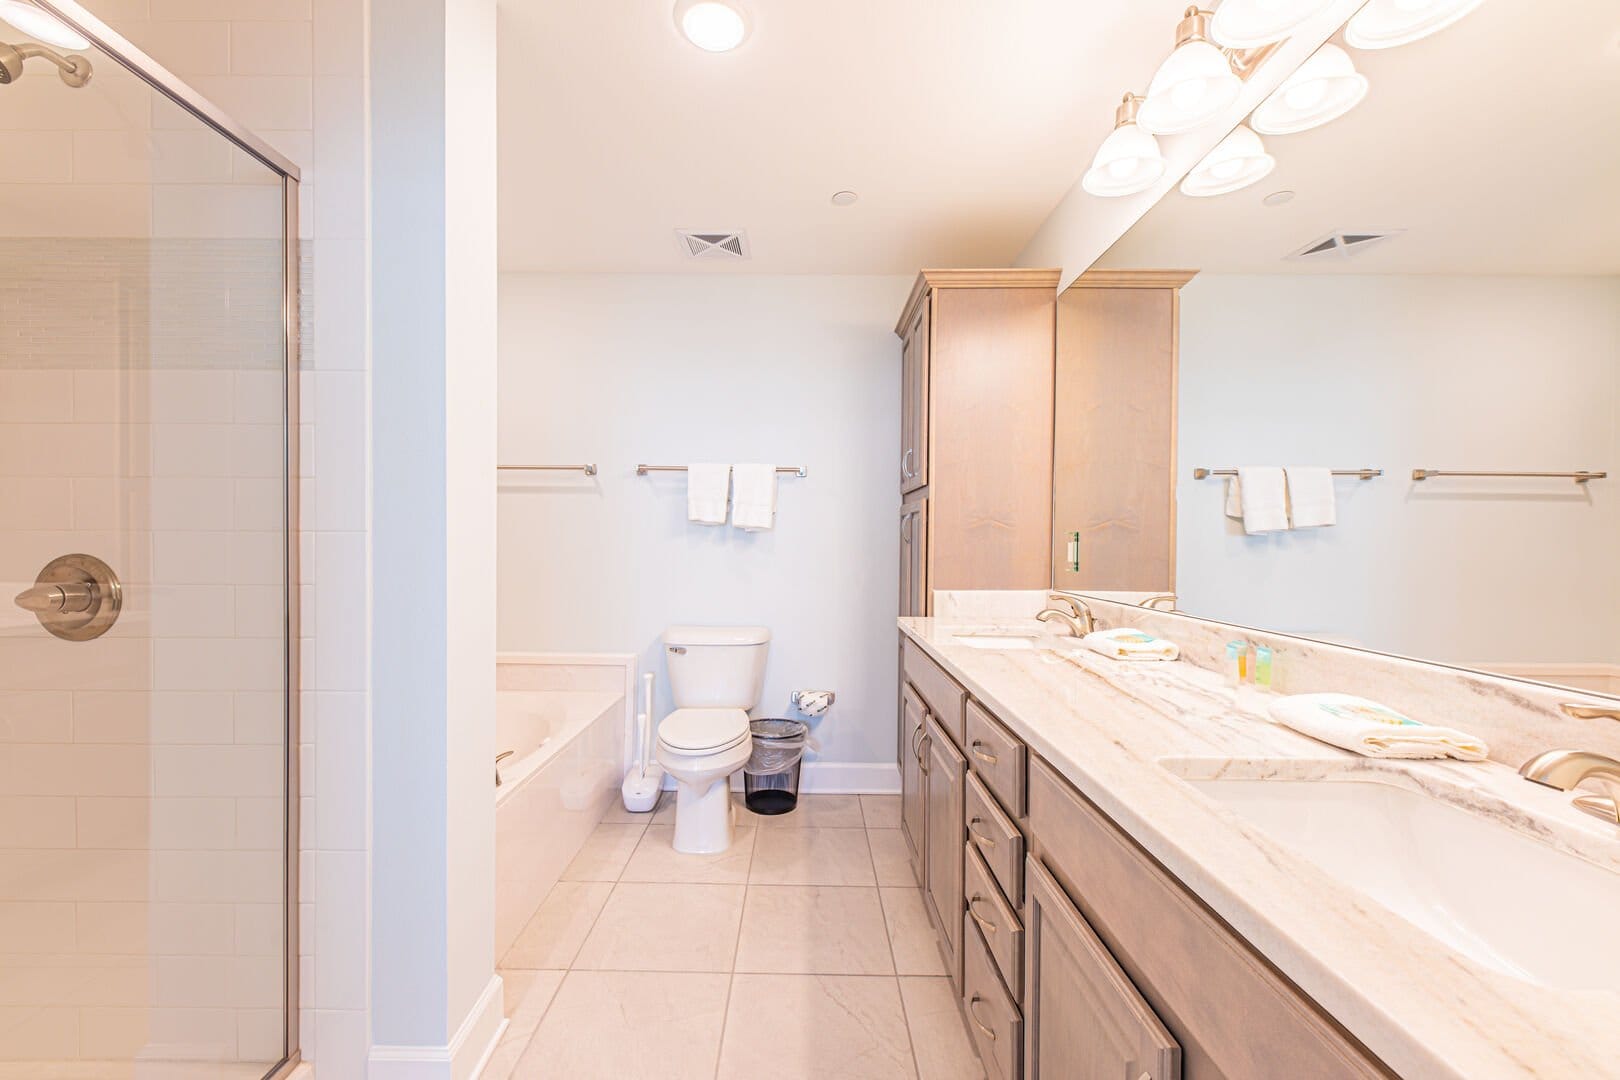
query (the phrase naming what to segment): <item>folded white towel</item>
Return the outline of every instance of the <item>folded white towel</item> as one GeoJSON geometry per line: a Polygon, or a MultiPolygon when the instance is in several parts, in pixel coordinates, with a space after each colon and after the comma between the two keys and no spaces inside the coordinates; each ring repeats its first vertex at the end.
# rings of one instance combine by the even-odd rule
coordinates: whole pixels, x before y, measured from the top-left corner
{"type": "Polygon", "coordinates": [[[738,464],[733,466],[735,495],[732,517],[732,526],[749,531],[763,531],[773,528],[777,498],[777,479],[776,466],[768,464],[738,464]]]}
{"type": "Polygon", "coordinates": [[[1283,469],[1275,466],[1240,466],[1229,500],[1234,497],[1239,500],[1245,531],[1250,534],[1259,534],[1289,529],[1286,477],[1283,469]]]}
{"type": "Polygon", "coordinates": [[[1381,704],[1350,695],[1331,693],[1286,696],[1271,705],[1269,711],[1273,720],[1316,739],[1368,757],[1413,759],[1452,758],[1468,761],[1484,761],[1489,748],[1480,740],[1461,731],[1417,722],[1381,704]]]}
{"type": "Polygon", "coordinates": [[[1287,466],[1285,469],[1288,493],[1290,521],[1293,528],[1327,527],[1336,525],[1336,498],[1331,470],[1325,467],[1287,466]]]}
{"type": "Polygon", "coordinates": [[[1131,628],[1115,628],[1091,633],[1082,639],[1082,644],[1093,651],[1117,660],[1136,661],[1173,661],[1179,658],[1179,647],[1174,643],[1131,628]]]}
{"type": "Polygon", "coordinates": [[[688,506],[688,515],[691,522],[710,525],[723,525],[726,520],[732,467],[728,464],[694,463],[687,466],[688,506]]]}

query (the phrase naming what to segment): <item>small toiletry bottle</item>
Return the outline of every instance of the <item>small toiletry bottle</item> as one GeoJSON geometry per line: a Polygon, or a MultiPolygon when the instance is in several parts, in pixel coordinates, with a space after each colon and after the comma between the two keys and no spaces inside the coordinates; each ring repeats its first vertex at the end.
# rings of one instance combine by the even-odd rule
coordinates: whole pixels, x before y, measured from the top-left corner
{"type": "Polygon", "coordinates": [[[1257,659],[1257,648],[1254,643],[1250,642],[1245,644],[1246,652],[1246,659],[1245,682],[1251,684],[1256,681],[1257,659]]]}
{"type": "Polygon", "coordinates": [[[1239,641],[1232,641],[1226,647],[1226,681],[1228,685],[1235,687],[1241,685],[1244,680],[1247,652],[1246,643],[1239,641]]]}
{"type": "Polygon", "coordinates": [[[1257,646],[1256,651],[1255,676],[1257,685],[1263,689],[1268,690],[1272,688],[1273,678],[1273,660],[1274,654],[1272,648],[1265,646],[1257,646]]]}

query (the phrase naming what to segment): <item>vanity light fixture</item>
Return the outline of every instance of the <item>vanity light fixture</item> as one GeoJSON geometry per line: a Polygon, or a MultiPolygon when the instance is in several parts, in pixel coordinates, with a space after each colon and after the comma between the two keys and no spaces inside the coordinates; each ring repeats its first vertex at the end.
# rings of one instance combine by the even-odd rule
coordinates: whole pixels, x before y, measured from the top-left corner
{"type": "Polygon", "coordinates": [[[1267,153],[1259,136],[1247,126],[1239,126],[1209,153],[1183,180],[1180,189],[1183,194],[1196,197],[1216,196],[1239,190],[1261,180],[1272,171],[1276,163],[1274,158],[1267,153]]]}
{"type": "Polygon", "coordinates": [[[675,21],[682,34],[694,45],[708,52],[727,52],[740,46],[749,34],[749,21],[741,5],[734,0],[679,0],[675,6],[675,21]]]}
{"type": "Polygon", "coordinates": [[[1139,111],[1139,122],[1143,130],[1152,134],[1175,134],[1192,130],[1216,116],[1237,98],[1243,84],[1229,56],[1211,42],[1208,29],[1210,13],[1194,6],[1188,8],[1177,28],[1175,49],[1154,75],[1139,111]]]}
{"type": "Polygon", "coordinates": [[[26,0],[0,0],[0,18],[25,34],[55,47],[72,50],[82,50],[91,48],[91,42],[76,30],[56,17],[26,0]]]}
{"type": "Polygon", "coordinates": [[[1350,55],[1334,43],[1326,43],[1316,52],[1256,109],[1249,122],[1256,132],[1273,135],[1292,134],[1321,126],[1346,114],[1365,98],[1369,87],[1368,79],[1356,71],[1350,55]]]}
{"type": "Polygon", "coordinates": [[[1210,22],[1210,32],[1214,41],[1227,48],[1245,49],[1277,42],[1289,36],[1303,24],[1326,9],[1333,0],[1221,0],[1210,22]]]}
{"type": "Polygon", "coordinates": [[[1096,197],[1118,197],[1138,193],[1150,187],[1162,177],[1166,168],[1166,162],[1153,135],[1142,128],[1136,120],[1143,99],[1140,95],[1126,94],[1116,112],[1115,128],[1098,149],[1091,166],[1082,179],[1083,189],[1096,197]]]}
{"type": "Polygon", "coordinates": [[[1396,47],[1414,42],[1452,25],[1479,7],[1483,0],[1370,0],[1345,26],[1345,40],[1353,47],[1370,50],[1396,47]]]}

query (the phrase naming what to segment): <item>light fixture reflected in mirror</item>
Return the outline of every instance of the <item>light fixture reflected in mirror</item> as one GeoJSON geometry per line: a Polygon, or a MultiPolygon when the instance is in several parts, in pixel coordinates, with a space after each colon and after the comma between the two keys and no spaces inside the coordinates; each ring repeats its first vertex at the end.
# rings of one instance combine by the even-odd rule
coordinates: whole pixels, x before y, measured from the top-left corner
{"type": "Polygon", "coordinates": [[[0,18],[30,37],[55,47],[72,50],[82,50],[91,48],[91,42],[76,30],[49,13],[26,0],[0,0],[0,18]]]}
{"type": "Polygon", "coordinates": [[[1370,0],[1348,23],[1345,30],[1345,40],[1354,47],[1369,50],[1396,47],[1414,42],[1446,28],[1475,10],[1484,0],[1370,0]]]}
{"type": "Polygon", "coordinates": [[[1275,166],[1275,159],[1267,153],[1259,136],[1247,126],[1239,126],[1208,154],[1183,180],[1180,189],[1183,194],[1196,197],[1221,195],[1236,191],[1255,183],[1269,174],[1275,166]]]}
{"type": "Polygon", "coordinates": [[[1234,71],[1231,59],[1210,41],[1208,30],[1209,13],[1190,6],[1177,29],[1175,50],[1158,69],[1140,108],[1138,121],[1144,131],[1154,134],[1175,134],[1189,131],[1212,119],[1233,102],[1241,91],[1242,81],[1234,71]]]}
{"type": "Polygon", "coordinates": [[[1102,144],[1082,181],[1083,189],[1094,196],[1115,197],[1138,193],[1150,187],[1162,177],[1166,168],[1166,162],[1153,135],[1142,129],[1137,122],[1138,110],[1143,99],[1139,95],[1127,94],[1116,112],[1115,129],[1102,144]]]}
{"type": "Polygon", "coordinates": [[[1333,0],[1221,0],[1210,22],[1210,32],[1213,40],[1223,47],[1238,49],[1257,47],[1279,41],[1289,36],[1304,23],[1326,9],[1333,0]]]}
{"type": "Polygon", "coordinates": [[[1328,42],[1314,54],[1256,109],[1249,122],[1256,132],[1275,135],[1296,133],[1320,126],[1345,115],[1365,98],[1369,85],[1367,78],[1358,73],[1349,54],[1337,45],[1328,42]]]}

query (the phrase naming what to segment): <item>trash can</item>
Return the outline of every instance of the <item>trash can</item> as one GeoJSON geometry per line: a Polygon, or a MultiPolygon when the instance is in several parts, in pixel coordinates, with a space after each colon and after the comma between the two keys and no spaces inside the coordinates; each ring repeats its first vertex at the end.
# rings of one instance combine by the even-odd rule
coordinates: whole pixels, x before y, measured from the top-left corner
{"type": "Polygon", "coordinates": [[[745,805],[755,814],[771,816],[789,813],[796,808],[802,759],[808,742],[809,724],[793,719],[771,718],[751,721],[752,755],[744,770],[745,805]]]}

